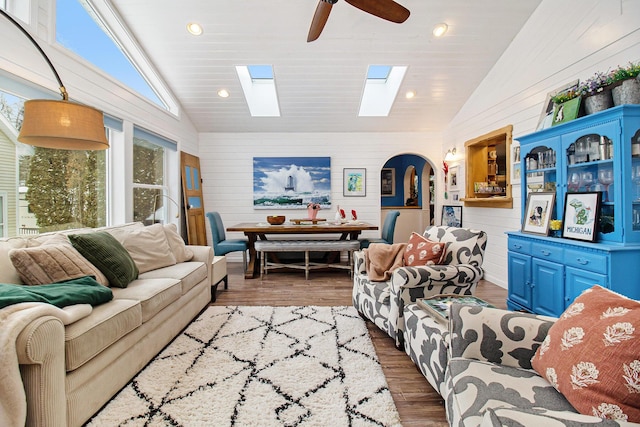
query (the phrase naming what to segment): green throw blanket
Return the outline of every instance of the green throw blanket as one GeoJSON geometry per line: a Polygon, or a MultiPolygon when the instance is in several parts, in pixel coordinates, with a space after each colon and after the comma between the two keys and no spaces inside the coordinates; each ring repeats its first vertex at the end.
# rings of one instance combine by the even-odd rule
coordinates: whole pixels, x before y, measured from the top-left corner
{"type": "Polygon", "coordinates": [[[11,284],[0,284],[0,309],[10,305],[25,302],[39,302],[48,303],[61,308],[67,306],[77,304],[90,304],[94,306],[110,301],[113,297],[111,289],[100,284],[91,276],[86,276],[80,278],[58,283],[43,285],[28,286],[11,284]]]}

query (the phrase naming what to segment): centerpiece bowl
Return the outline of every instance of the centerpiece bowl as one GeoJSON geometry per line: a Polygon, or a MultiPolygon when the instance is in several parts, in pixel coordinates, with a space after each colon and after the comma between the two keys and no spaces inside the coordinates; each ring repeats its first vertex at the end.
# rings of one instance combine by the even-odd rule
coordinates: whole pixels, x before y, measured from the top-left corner
{"type": "Polygon", "coordinates": [[[283,216],[274,215],[272,216],[268,216],[267,218],[267,222],[272,225],[280,225],[284,223],[286,218],[287,217],[283,216]]]}

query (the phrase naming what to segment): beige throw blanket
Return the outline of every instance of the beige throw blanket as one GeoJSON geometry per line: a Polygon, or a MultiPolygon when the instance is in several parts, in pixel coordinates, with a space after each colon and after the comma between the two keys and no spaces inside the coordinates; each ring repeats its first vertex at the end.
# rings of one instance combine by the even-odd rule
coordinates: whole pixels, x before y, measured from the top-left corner
{"type": "Polygon", "coordinates": [[[406,243],[390,244],[376,244],[371,244],[368,248],[364,249],[365,263],[365,267],[369,280],[374,281],[385,281],[389,280],[393,271],[403,265],[403,255],[406,247],[406,243]]]}
{"type": "Polygon", "coordinates": [[[24,426],[26,421],[26,397],[19,369],[18,359],[16,351],[16,340],[24,327],[37,318],[49,315],[60,319],[65,326],[89,315],[92,310],[91,305],[87,304],[72,305],[61,309],[50,304],[30,302],[11,305],[0,310],[0,364],[1,368],[0,373],[0,426],[7,427],[24,426]]]}

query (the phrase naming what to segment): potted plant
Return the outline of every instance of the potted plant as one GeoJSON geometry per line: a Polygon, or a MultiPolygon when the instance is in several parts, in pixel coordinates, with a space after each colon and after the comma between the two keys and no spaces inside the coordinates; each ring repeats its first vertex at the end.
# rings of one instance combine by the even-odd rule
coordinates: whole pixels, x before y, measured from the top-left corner
{"type": "Polygon", "coordinates": [[[596,72],[595,75],[579,84],[577,91],[584,99],[585,111],[586,115],[607,109],[613,106],[613,102],[610,87],[613,81],[611,73],[596,72]]]}
{"type": "Polygon", "coordinates": [[[635,64],[631,62],[625,66],[620,66],[612,71],[611,75],[613,83],[612,95],[614,105],[633,104],[640,104],[640,62],[635,64]]]}

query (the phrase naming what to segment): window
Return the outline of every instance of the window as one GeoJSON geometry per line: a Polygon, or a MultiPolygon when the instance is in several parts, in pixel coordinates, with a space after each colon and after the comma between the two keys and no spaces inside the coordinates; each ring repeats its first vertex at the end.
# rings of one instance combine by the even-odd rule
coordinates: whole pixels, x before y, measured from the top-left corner
{"type": "Polygon", "coordinates": [[[7,196],[7,192],[0,192],[0,238],[8,236],[7,229],[6,219],[7,215],[7,202],[6,204],[7,196]]]}
{"type": "Polygon", "coordinates": [[[174,142],[138,127],[134,127],[133,152],[133,220],[149,224],[167,219],[167,210],[164,202],[167,194],[166,178],[167,150],[176,150],[174,142]]]}
{"type": "Polygon", "coordinates": [[[72,0],[56,0],[56,41],[66,48],[77,54],[106,72],[110,75],[163,108],[167,110],[167,105],[160,99],[155,91],[108,32],[107,26],[100,20],[97,14],[86,1],[72,0]]]}
{"type": "MultiPolygon", "coordinates": [[[[57,150],[31,146],[19,143],[17,137],[21,125],[24,99],[21,95],[21,84],[15,81],[5,84],[8,79],[0,79],[0,175],[0,192],[7,194],[4,202],[6,211],[2,220],[8,236],[23,234],[37,234],[42,232],[82,227],[96,227],[106,225],[107,201],[107,157],[104,151],[57,150]],[[4,87],[11,87],[11,93],[8,89],[4,87]]],[[[22,93],[30,93],[26,87],[22,93]]]]}

